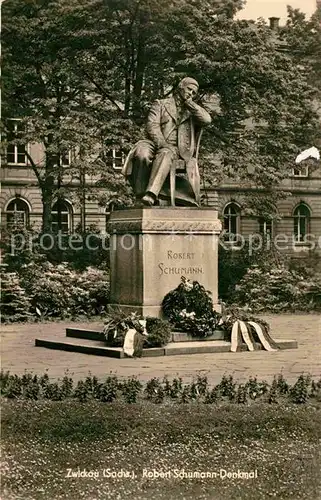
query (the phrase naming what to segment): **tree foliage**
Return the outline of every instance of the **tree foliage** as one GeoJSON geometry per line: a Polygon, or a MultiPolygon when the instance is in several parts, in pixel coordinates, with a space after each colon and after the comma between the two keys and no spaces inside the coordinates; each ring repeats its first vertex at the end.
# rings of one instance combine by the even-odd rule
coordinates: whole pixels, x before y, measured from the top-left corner
{"type": "MultiPolygon", "coordinates": [[[[44,170],[33,165],[43,192],[50,191],[49,203],[55,194],[61,169],[55,167],[51,157],[68,148],[81,147],[83,154],[73,166],[75,177],[79,171],[101,173],[100,186],[105,188],[104,203],[115,199],[118,204],[129,202],[129,191],[108,166],[106,148],[115,147],[127,150],[143,133],[143,123],[150,104],[155,98],[165,97],[182,76],[191,75],[200,81],[202,102],[213,114],[213,123],[204,133],[201,156],[201,171],[207,183],[215,184],[228,177],[237,178],[240,185],[250,184],[270,192],[290,173],[293,161],[299,150],[314,141],[318,124],[312,104],[315,93],[314,81],[298,67],[293,51],[297,21],[288,21],[287,50],[281,50],[274,32],[262,22],[240,21],[232,17],[242,6],[242,0],[162,0],[71,0],[67,3],[62,0],[13,0],[4,4],[4,70],[6,110],[10,114],[13,109],[26,118],[28,133],[23,139],[45,143],[46,159],[44,170]]],[[[308,47],[312,50],[319,37],[309,26],[308,47]]]]}
{"type": "Polygon", "coordinates": [[[300,65],[302,69],[308,73],[316,88],[321,92],[321,6],[319,3],[316,10],[311,19],[306,19],[305,14],[296,9],[288,6],[288,20],[286,25],[281,32],[281,36],[286,42],[296,62],[300,65]]]}
{"type": "MultiPolygon", "coordinates": [[[[304,72],[315,89],[314,98],[314,105],[320,119],[321,116],[321,6],[319,3],[314,14],[310,19],[306,19],[305,15],[297,9],[288,7],[288,20],[286,25],[281,32],[281,37],[285,40],[294,60],[301,72],[304,72]]],[[[319,127],[315,143],[320,147],[321,145],[321,135],[319,127]]]]}
{"type": "MultiPolygon", "coordinates": [[[[227,4],[223,2],[163,2],[161,6],[156,1],[146,0],[140,2],[116,1],[104,3],[104,15],[100,15],[97,2],[86,3],[98,10],[91,17],[96,38],[83,60],[76,59],[84,72],[95,85],[97,90],[109,98],[114,105],[115,112],[125,120],[129,117],[137,124],[141,123],[149,103],[155,98],[164,96],[171,89],[171,84],[187,73],[200,81],[203,98],[209,100],[208,105],[213,107],[213,95],[218,97],[220,104],[220,113],[214,112],[213,124],[206,134],[204,144],[204,163],[207,167],[208,179],[236,176],[247,183],[252,180],[256,185],[271,188],[290,172],[289,165],[300,147],[305,146],[315,132],[316,122],[311,105],[313,92],[306,75],[302,73],[295,63],[290,50],[286,52],[280,50],[275,34],[264,23],[231,20],[231,11],[226,12],[227,4]]],[[[121,130],[119,140],[124,140],[127,131],[121,130]]],[[[131,130],[130,143],[138,137],[131,130]]],[[[233,2],[234,10],[240,7],[240,2],[233,2]]],[[[115,122],[109,121],[105,127],[112,127],[115,122]]]]}
{"type": "MultiPolygon", "coordinates": [[[[73,185],[78,187],[73,190],[77,204],[92,183],[92,177],[102,170],[107,169],[105,141],[101,127],[106,111],[96,97],[87,81],[75,71],[70,56],[70,41],[73,37],[73,20],[69,15],[69,8],[78,2],[70,2],[67,9],[64,2],[35,0],[28,2],[14,0],[3,4],[3,54],[4,106],[3,110],[4,126],[8,125],[8,118],[21,118],[22,132],[10,139],[15,144],[39,143],[43,145],[43,157],[39,159],[32,156],[26,147],[25,152],[41,189],[43,206],[43,232],[51,231],[51,208],[56,198],[63,198],[73,185]],[[63,164],[62,158],[72,152],[72,160],[67,167],[63,164]]],[[[118,183],[117,174],[110,170],[114,178],[114,184],[118,183]]],[[[125,183],[120,181],[126,195],[125,183]]]]}

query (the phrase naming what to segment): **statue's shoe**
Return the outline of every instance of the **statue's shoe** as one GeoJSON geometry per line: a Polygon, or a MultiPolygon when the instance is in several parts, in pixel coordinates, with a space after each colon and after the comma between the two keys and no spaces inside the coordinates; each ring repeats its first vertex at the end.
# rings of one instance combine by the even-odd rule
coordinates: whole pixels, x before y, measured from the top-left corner
{"type": "Polygon", "coordinates": [[[141,200],[144,205],[149,206],[153,206],[155,202],[155,199],[150,195],[146,194],[141,200]]]}

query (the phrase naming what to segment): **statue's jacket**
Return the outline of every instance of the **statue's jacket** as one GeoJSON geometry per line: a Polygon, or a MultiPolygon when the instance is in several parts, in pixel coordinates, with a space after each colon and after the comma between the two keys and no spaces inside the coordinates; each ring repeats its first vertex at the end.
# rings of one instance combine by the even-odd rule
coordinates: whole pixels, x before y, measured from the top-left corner
{"type": "Polygon", "coordinates": [[[174,97],[167,98],[155,101],[152,105],[149,112],[146,129],[149,141],[140,141],[133,147],[128,155],[124,165],[122,173],[127,176],[131,176],[133,165],[133,161],[137,145],[143,142],[148,142],[155,152],[169,143],[177,145],[180,158],[186,161],[185,162],[187,177],[192,188],[197,201],[199,201],[199,175],[197,161],[198,151],[202,128],[211,123],[211,117],[206,110],[193,101],[188,104],[188,109],[185,108],[179,117],[174,97]]]}

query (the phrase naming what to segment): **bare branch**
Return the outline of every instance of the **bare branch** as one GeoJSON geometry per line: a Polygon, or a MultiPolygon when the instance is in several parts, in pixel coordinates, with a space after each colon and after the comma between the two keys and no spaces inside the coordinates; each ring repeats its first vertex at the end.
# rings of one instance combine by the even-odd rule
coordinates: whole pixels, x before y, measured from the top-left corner
{"type": "Polygon", "coordinates": [[[42,185],[43,180],[37,167],[37,165],[34,161],[32,157],[25,147],[25,154],[36,176],[40,186],[42,185]]]}
{"type": "Polygon", "coordinates": [[[123,111],[122,109],[117,102],[113,99],[111,95],[106,92],[99,83],[94,80],[85,69],[82,68],[82,70],[84,74],[88,79],[89,81],[95,85],[95,86],[103,96],[107,98],[118,110],[119,111],[123,113],[123,111]]]}

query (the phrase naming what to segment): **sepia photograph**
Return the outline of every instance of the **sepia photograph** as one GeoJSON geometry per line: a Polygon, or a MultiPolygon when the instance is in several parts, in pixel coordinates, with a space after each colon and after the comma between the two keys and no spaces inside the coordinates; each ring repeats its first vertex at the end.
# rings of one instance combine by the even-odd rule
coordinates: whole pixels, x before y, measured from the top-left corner
{"type": "Polygon", "coordinates": [[[1,0],[1,8],[1,300],[1,427],[0,500],[321,500],[321,0],[1,0]]]}

